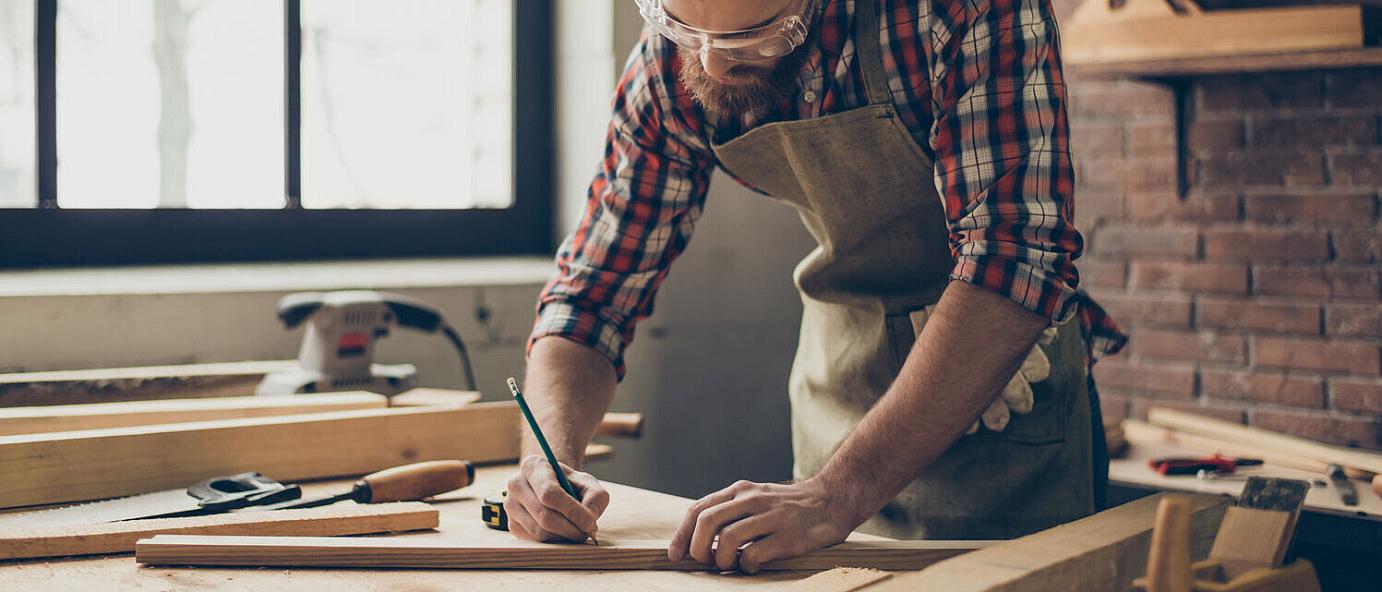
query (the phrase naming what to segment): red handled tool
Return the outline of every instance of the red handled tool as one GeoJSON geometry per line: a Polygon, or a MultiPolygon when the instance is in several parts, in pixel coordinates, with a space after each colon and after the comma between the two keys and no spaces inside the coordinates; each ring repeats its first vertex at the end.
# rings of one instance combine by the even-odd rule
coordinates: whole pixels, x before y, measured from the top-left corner
{"type": "Polygon", "coordinates": [[[1259,459],[1247,458],[1230,458],[1217,453],[1209,457],[1168,457],[1149,460],[1149,465],[1152,469],[1163,475],[1195,475],[1202,471],[1206,471],[1222,474],[1234,473],[1238,467],[1263,465],[1263,461],[1259,459]]]}

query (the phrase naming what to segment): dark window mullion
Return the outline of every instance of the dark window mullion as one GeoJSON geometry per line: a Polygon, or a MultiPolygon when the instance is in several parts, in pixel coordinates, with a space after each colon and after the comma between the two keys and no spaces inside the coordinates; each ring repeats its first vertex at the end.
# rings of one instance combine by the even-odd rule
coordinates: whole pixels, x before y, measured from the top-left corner
{"type": "Polygon", "coordinates": [[[285,187],[286,209],[301,209],[301,66],[301,0],[285,0],[284,32],[285,44],[284,90],[285,94],[285,187]]]}
{"type": "Polygon", "coordinates": [[[36,0],[35,40],[36,104],[36,172],[37,200],[39,208],[57,208],[56,103],[56,42],[57,0],[36,0]]]}

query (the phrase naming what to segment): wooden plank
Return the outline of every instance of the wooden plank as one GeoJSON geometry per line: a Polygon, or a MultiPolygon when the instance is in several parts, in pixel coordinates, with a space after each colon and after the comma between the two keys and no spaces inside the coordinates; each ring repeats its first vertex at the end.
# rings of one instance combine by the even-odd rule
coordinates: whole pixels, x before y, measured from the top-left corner
{"type": "Polygon", "coordinates": [[[464,459],[479,463],[518,458],[518,413],[512,401],[463,406],[371,409],[261,418],[238,419],[0,437],[0,508],[96,499],[183,487],[210,476],[255,470],[283,481],[355,475],[424,460],[464,459]]]}
{"type": "MultiPolygon", "coordinates": [[[[1145,573],[1151,532],[1161,495],[1154,495],[1108,510],[1080,520],[943,561],[916,574],[900,574],[879,584],[865,588],[867,592],[942,590],[949,592],[1010,592],[1040,590],[1124,590],[1136,577],[1145,573]]],[[[1190,536],[1192,557],[1205,557],[1228,501],[1221,496],[1187,495],[1192,502],[1190,536]]]]}
{"type": "Polygon", "coordinates": [[[57,405],[197,397],[247,396],[253,393],[265,374],[294,367],[297,360],[278,360],[160,366],[0,374],[0,406],[43,405],[57,405]]]}
{"type": "MultiPolygon", "coordinates": [[[[446,540],[302,537],[202,536],[161,535],[136,543],[136,562],[163,565],[366,567],[477,569],[607,570],[707,570],[707,566],[688,558],[674,563],[667,559],[668,540],[605,542],[601,544],[481,546],[461,545],[446,540]]],[[[824,570],[844,566],[892,570],[917,570],[951,557],[989,546],[989,541],[872,541],[842,543],[798,558],[765,564],[764,570],[824,570]]]]}
{"type": "Polygon", "coordinates": [[[1231,73],[1317,70],[1377,66],[1382,65],[1382,48],[1366,47],[1365,48],[1335,49],[1251,54],[1229,56],[1214,56],[1145,60],[1112,61],[1077,65],[1068,65],[1068,69],[1085,78],[1110,78],[1126,76],[1157,78],[1231,73]]]}
{"type": "Polygon", "coordinates": [[[1173,16],[1123,19],[1114,21],[1103,19],[1075,19],[1062,25],[1062,52],[1067,64],[1077,65],[1113,62],[1251,54],[1360,47],[1364,45],[1362,6],[1347,6],[1276,8],[1208,13],[1198,16],[1173,16]]]}
{"type": "Polygon", "coordinates": [[[608,412],[603,417],[601,423],[597,426],[596,435],[622,436],[638,438],[641,434],[643,423],[642,414],[625,412],[608,412]]]}
{"type": "Polygon", "coordinates": [[[15,529],[0,533],[0,559],[14,559],[133,552],[138,539],[161,534],[247,535],[280,536],[335,536],[397,532],[434,529],[439,525],[439,511],[424,503],[415,502],[363,505],[348,502],[324,507],[294,510],[237,512],[217,515],[118,522],[67,527],[15,529]]]}
{"type": "Polygon", "coordinates": [[[383,408],[389,406],[385,396],[364,392],[343,392],[306,395],[232,397],[164,400],[6,408],[0,408],[0,436],[9,435],[111,428],[157,424],[285,415],[357,409],[383,408]]]}
{"type": "Polygon", "coordinates": [[[389,406],[394,407],[463,405],[478,402],[481,398],[481,393],[474,391],[466,391],[423,387],[411,389],[393,396],[388,399],[389,406]]]}
{"type": "Polygon", "coordinates": [[[789,585],[786,589],[795,592],[854,592],[893,576],[891,572],[863,568],[842,567],[818,573],[789,585]]]}
{"type": "Polygon", "coordinates": [[[1321,462],[1339,464],[1349,468],[1376,474],[1382,472],[1382,454],[1362,452],[1358,450],[1332,446],[1307,439],[1165,408],[1154,407],[1149,410],[1148,419],[1150,423],[1183,432],[1191,433],[1252,446],[1260,450],[1276,452],[1321,462]]]}

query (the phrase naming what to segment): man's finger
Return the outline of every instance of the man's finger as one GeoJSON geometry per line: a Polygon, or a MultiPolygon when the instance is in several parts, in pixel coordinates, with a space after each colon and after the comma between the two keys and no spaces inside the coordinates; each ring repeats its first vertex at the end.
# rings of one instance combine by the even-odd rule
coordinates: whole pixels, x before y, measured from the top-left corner
{"type": "Polygon", "coordinates": [[[769,512],[748,517],[731,524],[720,531],[714,554],[716,567],[723,571],[734,569],[739,557],[739,549],[745,544],[769,535],[784,526],[781,522],[783,518],[779,513],[769,512]]]}
{"type": "Polygon", "coordinates": [[[751,494],[747,496],[734,499],[701,512],[695,522],[695,527],[688,550],[692,557],[708,565],[713,563],[715,558],[712,552],[712,545],[716,536],[728,525],[741,519],[770,509],[766,506],[766,497],[751,494]]]}
{"type": "MultiPolygon", "coordinates": [[[[549,464],[542,463],[533,466],[528,476],[529,480],[537,499],[541,504],[557,513],[582,534],[592,532],[596,527],[596,515],[567,493],[561,486],[549,464]]],[[[585,540],[582,536],[575,540],[585,540]]]]}
{"type": "Polygon", "coordinates": [[[569,477],[570,481],[581,495],[581,503],[598,519],[608,507],[610,497],[608,492],[594,476],[584,472],[572,472],[569,477]]]}
{"type": "Polygon", "coordinates": [[[668,557],[670,561],[675,562],[681,561],[687,554],[697,518],[702,511],[713,506],[733,499],[734,493],[727,488],[701,498],[690,507],[684,517],[682,522],[675,531],[668,548],[668,557]]]}
{"type": "MultiPolygon", "coordinates": [[[[549,533],[558,537],[578,542],[587,539],[586,532],[575,525],[563,515],[547,506],[543,497],[531,483],[520,479],[517,484],[518,496],[513,491],[509,491],[509,499],[518,501],[531,522],[525,524],[531,531],[535,527],[539,532],[533,532],[540,538],[549,533]]],[[[570,499],[558,486],[557,492],[570,499]]]]}
{"type": "Polygon", "coordinates": [[[772,534],[751,543],[739,553],[739,568],[742,572],[750,574],[756,573],[765,564],[772,561],[799,556],[812,549],[803,539],[786,537],[781,534],[772,534]]]}

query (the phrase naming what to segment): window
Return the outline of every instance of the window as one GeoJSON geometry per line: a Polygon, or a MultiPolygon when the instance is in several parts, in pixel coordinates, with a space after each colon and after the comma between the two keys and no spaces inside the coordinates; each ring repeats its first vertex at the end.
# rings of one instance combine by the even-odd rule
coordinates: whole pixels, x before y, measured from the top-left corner
{"type": "Polygon", "coordinates": [[[547,253],[551,247],[551,5],[546,0],[0,0],[0,228],[0,267],[433,255],[547,253]]]}

